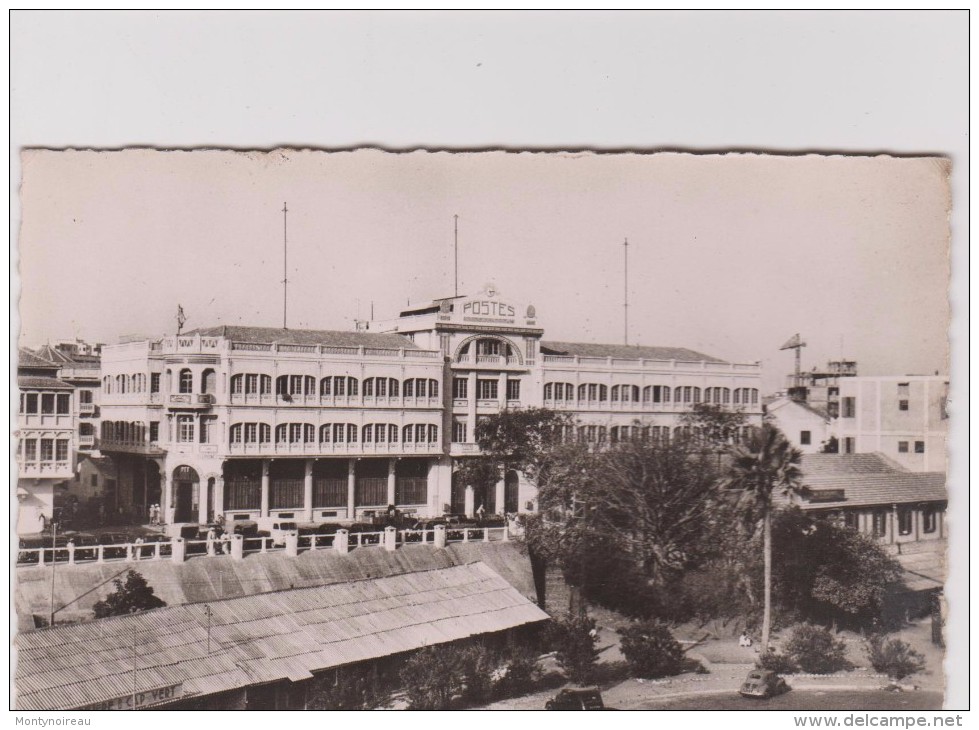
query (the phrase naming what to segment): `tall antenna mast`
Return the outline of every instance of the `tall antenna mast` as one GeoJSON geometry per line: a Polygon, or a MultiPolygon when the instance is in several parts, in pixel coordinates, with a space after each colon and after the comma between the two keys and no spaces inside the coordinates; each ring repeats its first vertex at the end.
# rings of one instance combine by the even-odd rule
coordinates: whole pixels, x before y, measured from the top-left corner
{"type": "Polygon", "coordinates": [[[283,284],[283,329],[287,329],[287,289],[288,285],[287,272],[287,215],[288,211],[286,202],[281,212],[283,212],[283,273],[284,277],[282,282],[283,284]]]}
{"type": "Polygon", "coordinates": [[[628,239],[626,238],[623,245],[624,249],[624,344],[628,345],[629,334],[628,323],[628,245],[628,239]]]}
{"type": "Polygon", "coordinates": [[[454,280],[455,282],[454,293],[457,298],[458,296],[458,231],[458,217],[457,213],[454,217],[454,258],[455,276],[454,280]]]}

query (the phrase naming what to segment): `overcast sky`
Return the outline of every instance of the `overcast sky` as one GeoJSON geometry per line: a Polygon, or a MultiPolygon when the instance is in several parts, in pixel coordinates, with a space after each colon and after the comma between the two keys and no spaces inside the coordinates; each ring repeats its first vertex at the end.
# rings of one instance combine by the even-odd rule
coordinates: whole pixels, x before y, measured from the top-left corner
{"type": "Polygon", "coordinates": [[[20,239],[22,345],[74,337],[111,343],[130,333],[157,337],[174,331],[178,302],[188,316],[186,328],[224,324],[279,326],[282,319],[282,203],[288,201],[290,327],[349,329],[357,316],[387,318],[405,306],[453,293],[453,214],[459,214],[460,292],[474,292],[491,280],[506,299],[535,305],[547,339],[619,343],[623,338],[623,239],[629,237],[630,343],[687,347],[736,362],[763,361],[768,391],[781,386],[794,357],[777,349],[797,331],[809,343],[802,356],[806,368],[843,356],[857,360],[862,374],[947,372],[948,199],[946,162],[934,159],[687,155],[323,152],[26,152],[23,161],[23,223],[20,239]]]}

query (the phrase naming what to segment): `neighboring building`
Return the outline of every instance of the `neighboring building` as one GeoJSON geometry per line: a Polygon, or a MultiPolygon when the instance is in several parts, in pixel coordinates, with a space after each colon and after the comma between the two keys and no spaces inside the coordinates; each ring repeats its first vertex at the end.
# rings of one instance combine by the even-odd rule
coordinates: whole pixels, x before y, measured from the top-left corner
{"type": "Polygon", "coordinates": [[[788,397],[782,397],[774,400],[766,405],[766,414],[793,445],[805,454],[819,453],[824,447],[829,439],[830,419],[825,412],[805,402],[788,397]]]}
{"type": "Polygon", "coordinates": [[[19,632],[13,641],[18,653],[15,708],[20,711],[161,709],[264,710],[304,709],[317,686],[332,685],[347,668],[361,666],[397,670],[398,661],[423,648],[478,637],[488,643],[525,640],[548,616],[482,561],[441,569],[199,603],[165,607],[135,614],[19,632]]]}
{"type": "MultiPolygon", "coordinates": [[[[945,516],[947,505],[946,476],[940,472],[911,472],[882,454],[812,454],[804,456],[802,462],[803,482],[809,493],[797,502],[804,511],[838,516],[848,525],[877,539],[897,552],[911,543],[930,543],[933,550],[942,550],[947,535],[945,516]]],[[[923,546],[915,545],[913,550],[918,551],[923,546]]]]}
{"type": "Polygon", "coordinates": [[[118,464],[118,504],[143,515],[147,503],[159,502],[169,523],[208,521],[221,512],[228,520],[353,520],[382,511],[390,504],[420,516],[475,512],[481,505],[487,513],[527,511],[536,507],[535,489],[515,473],[485,492],[452,481],[453,460],[477,454],[474,431],[479,419],[508,408],[543,406],[573,413],[580,422],[578,437],[595,442],[637,437],[668,439],[681,427],[680,418],[697,403],[717,403],[744,410],[750,424],[761,424],[759,364],[732,364],[686,349],[545,342],[534,308],[506,302],[490,287],[476,296],[445,299],[405,311],[392,321],[364,323],[356,333],[227,326],[202,329],[178,336],[102,348],[102,451],[118,464]]]}
{"type": "Polygon", "coordinates": [[[857,453],[880,452],[912,471],[946,471],[946,444],[948,428],[947,406],[949,382],[947,376],[890,376],[846,378],[840,381],[840,416],[834,425],[834,431],[839,440],[841,453],[857,453]]]}
{"type": "Polygon", "coordinates": [[[79,456],[91,455],[97,451],[96,440],[99,422],[100,362],[101,345],[92,346],[80,341],[69,343],[60,343],[53,346],[47,345],[34,351],[37,355],[58,365],[57,377],[73,386],[74,392],[73,405],[73,424],[75,432],[74,444],[79,456]]]}
{"type": "Polygon", "coordinates": [[[18,364],[19,407],[18,412],[18,477],[17,490],[18,510],[16,528],[18,534],[28,534],[42,531],[54,514],[55,489],[61,487],[73,477],[74,423],[73,386],[57,377],[60,365],[49,361],[25,349],[20,349],[18,364]]]}
{"type": "Polygon", "coordinates": [[[839,413],[839,386],[842,379],[855,377],[857,373],[857,362],[847,360],[829,361],[825,370],[816,369],[788,376],[788,386],[787,395],[794,400],[804,402],[825,413],[831,418],[836,418],[839,413]]]}

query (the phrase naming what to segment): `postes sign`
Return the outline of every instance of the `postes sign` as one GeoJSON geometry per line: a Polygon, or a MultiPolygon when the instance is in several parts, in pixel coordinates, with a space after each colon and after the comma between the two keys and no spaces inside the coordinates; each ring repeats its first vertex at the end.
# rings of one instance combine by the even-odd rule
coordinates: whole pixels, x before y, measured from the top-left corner
{"type": "Polygon", "coordinates": [[[76,709],[83,710],[108,711],[141,709],[179,698],[182,694],[182,682],[149,690],[142,691],[84,706],[76,709]]]}

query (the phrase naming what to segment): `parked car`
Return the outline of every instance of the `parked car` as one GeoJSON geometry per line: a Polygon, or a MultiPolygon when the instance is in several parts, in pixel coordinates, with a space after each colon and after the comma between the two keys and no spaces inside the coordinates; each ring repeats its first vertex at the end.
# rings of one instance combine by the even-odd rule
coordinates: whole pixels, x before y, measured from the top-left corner
{"type": "Polygon", "coordinates": [[[356,538],[351,537],[351,545],[359,544],[366,545],[379,544],[380,540],[380,533],[385,528],[368,523],[353,523],[348,528],[350,535],[359,534],[356,538]]]}
{"type": "Polygon", "coordinates": [[[155,555],[155,544],[160,542],[160,552],[161,556],[170,555],[172,550],[171,545],[171,540],[168,536],[157,533],[144,536],[144,544],[148,547],[144,548],[144,552],[150,556],[155,555]]]}
{"type": "Polygon", "coordinates": [[[752,698],[768,698],[788,692],[790,688],[783,678],[775,672],[770,670],[752,670],[746,678],[739,691],[742,696],[752,698]]]}
{"type": "Polygon", "coordinates": [[[595,686],[586,688],[569,688],[563,689],[553,698],[545,703],[545,710],[599,711],[606,709],[600,691],[595,686]]]}
{"type": "Polygon", "coordinates": [[[99,534],[98,539],[99,544],[105,546],[113,546],[104,548],[103,553],[104,558],[108,559],[117,558],[125,558],[127,554],[125,545],[131,543],[134,538],[128,534],[122,533],[107,532],[99,534]]]}
{"type": "Polygon", "coordinates": [[[297,523],[290,521],[276,521],[271,524],[270,535],[274,546],[285,546],[285,536],[288,534],[299,534],[299,529],[297,523]]]}

